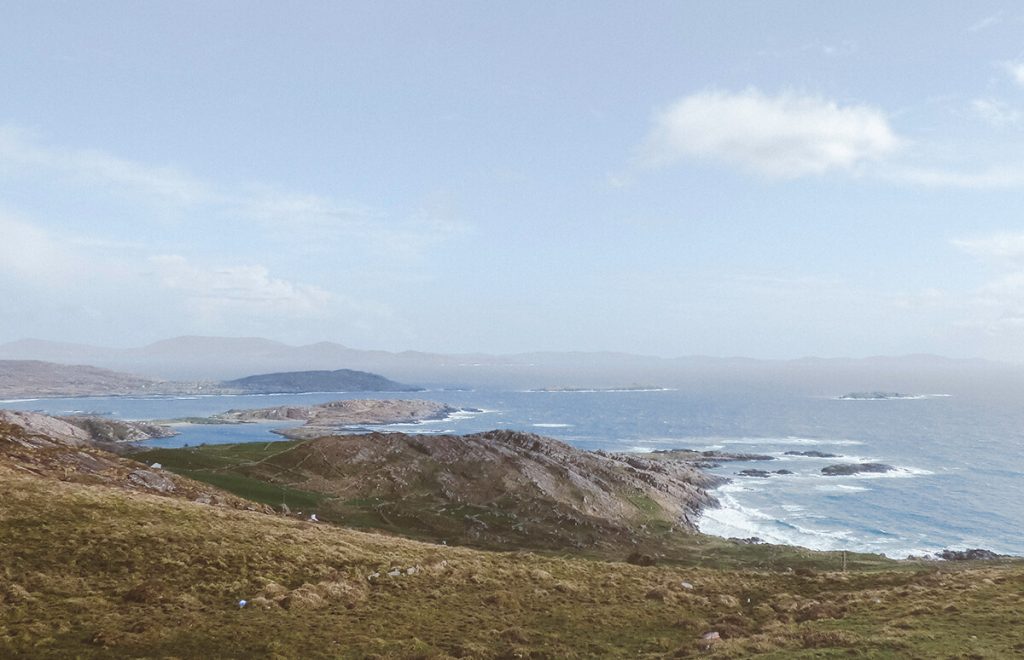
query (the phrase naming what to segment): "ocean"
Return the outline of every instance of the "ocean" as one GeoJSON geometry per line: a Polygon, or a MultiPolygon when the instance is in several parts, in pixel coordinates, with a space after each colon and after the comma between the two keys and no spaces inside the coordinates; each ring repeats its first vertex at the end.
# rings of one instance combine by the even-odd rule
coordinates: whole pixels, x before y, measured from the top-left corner
{"type": "MultiPolygon", "coordinates": [[[[499,428],[524,430],[560,439],[579,448],[642,452],[676,448],[773,455],[774,460],[723,463],[712,471],[732,480],[714,492],[723,506],[705,511],[699,524],[703,532],[729,537],[749,537],[818,549],[874,552],[896,557],[933,553],[944,548],[982,547],[1000,553],[1024,555],[1024,409],[1017,398],[939,392],[910,399],[844,400],[832,395],[805,394],[768,386],[733,388],[696,387],[655,391],[613,391],[543,392],[487,390],[422,392],[413,394],[319,393],[292,395],[172,397],[164,398],[105,397],[1,401],[1,407],[61,414],[101,414],[124,419],[160,419],[209,415],[230,409],[317,403],[346,398],[423,398],[483,411],[459,414],[447,420],[387,427],[409,433],[468,433],[499,428]],[[820,471],[826,464],[877,461],[897,468],[888,473],[825,477],[820,471]],[[792,474],[752,477],[737,475],[742,469],[789,470],[792,474]],[[835,458],[796,457],[785,452],[810,450],[839,455],[835,458]]],[[[223,426],[193,425],[179,427],[180,435],[147,443],[156,447],[275,440],[271,424],[223,426]]]]}

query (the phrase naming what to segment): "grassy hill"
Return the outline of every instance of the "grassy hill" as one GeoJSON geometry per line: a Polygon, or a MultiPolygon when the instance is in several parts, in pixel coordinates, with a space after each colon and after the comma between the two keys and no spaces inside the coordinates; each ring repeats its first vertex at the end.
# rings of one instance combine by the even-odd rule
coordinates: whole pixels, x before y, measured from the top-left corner
{"type": "Polygon", "coordinates": [[[353,657],[445,658],[700,657],[1014,657],[1024,652],[1019,630],[1024,620],[1024,565],[1018,561],[968,562],[853,562],[848,572],[838,570],[837,555],[763,546],[737,546],[731,557],[720,552],[729,543],[708,540],[702,560],[692,565],[665,563],[647,567],[562,553],[496,552],[431,544],[278,515],[177,475],[167,475],[177,488],[161,492],[122,476],[139,464],[33,435],[8,425],[0,433],[0,657],[353,657]],[[80,452],[111,462],[91,475],[78,475],[91,461],[65,471],[64,458],[80,452]]]}
{"type": "Polygon", "coordinates": [[[715,501],[705,490],[718,481],[684,462],[649,461],[636,457],[583,451],[553,439],[527,433],[494,431],[464,436],[387,433],[322,437],[306,441],[154,450],[135,455],[141,461],[162,463],[166,468],[271,505],[315,511],[319,518],[353,527],[379,529],[421,539],[500,549],[576,550],[621,557],[636,551],[653,552],[669,539],[695,530],[690,521],[699,509],[715,501]]]}

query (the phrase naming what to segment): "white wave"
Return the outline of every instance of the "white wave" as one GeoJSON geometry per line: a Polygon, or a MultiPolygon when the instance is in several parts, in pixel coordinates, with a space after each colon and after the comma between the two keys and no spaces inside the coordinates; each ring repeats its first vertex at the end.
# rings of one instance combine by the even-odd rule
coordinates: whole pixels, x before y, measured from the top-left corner
{"type": "Polygon", "coordinates": [[[864,441],[845,439],[828,439],[797,437],[790,436],[783,438],[774,437],[756,438],[747,437],[735,438],[717,438],[716,440],[725,444],[738,445],[788,445],[811,446],[850,446],[863,445],[864,441]]]}
{"type": "Polygon", "coordinates": [[[541,428],[569,428],[574,426],[573,424],[565,423],[535,423],[531,426],[541,428]]]}
{"type": "MultiPolygon", "coordinates": [[[[933,472],[922,468],[904,467],[897,466],[895,469],[887,472],[877,473],[864,472],[853,475],[849,475],[850,478],[863,479],[896,478],[911,478],[919,476],[925,476],[934,474],[933,472]]],[[[832,479],[838,477],[828,477],[832,479]]]]}
{"type": "Polygon", "coordinates": [[[826,485],[818,485],[814,487],[814,490],[821,492],[831,492],[835,493],[854,492],[860,492],[869,491],[870,489],[866,487],[843,484],[828,484],[826,485]]]}
{"type": "Polygon", "coordinates": [[[13,403],[30,402],[39,401],[39,398],[22,398],[20,399],[0,399],[0,403],[13,403]]]}
{"type": "Polygon", "coordinates": [[[449,420],[461,420],[470,419],[474,417],[479,413],[470,412],[466,411],[456,411],[458,412],[451,413],[445,418],[441,420],[423,420],[426,422],[439,422],[449,420]]]}
{"type": "Polygon", "coordinates": [[[638,446],[634,446],[629,448],[629,452],[640,453],[650,453],[654,451],[654,449],[649,447],[638,446]]]}
{"type": "MultiPolygon", "coordinates": [[[[743,538],[755,536],[769,543],[795,545],[817,550],[831,550],[850,546],[851,535],[849,531],[816,529],[781,520],[755,508],[742,506],[729,493],[720,496],[721,507],[705,509],[697,523],[698,528],[702,533],[725,537],[736,537],[743,538]]],[[[722,488],[717,493],[722,494],[722,488]]]]}

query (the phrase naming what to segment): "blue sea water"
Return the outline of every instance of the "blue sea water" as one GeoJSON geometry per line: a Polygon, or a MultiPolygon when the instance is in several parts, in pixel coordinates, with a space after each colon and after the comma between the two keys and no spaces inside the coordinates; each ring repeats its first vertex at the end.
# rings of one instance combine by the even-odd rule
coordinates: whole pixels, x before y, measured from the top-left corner
{"type": "MultiPolygon", "coordinates": [[[[1024,555],[1024,411],[1015,398],[961,395],[884,400],[842,400],[763,387],[711,392],[700,388],[660,391],[578,392],[474,391],[429,391],[411,395],[484,411],[460,414],[446,420],[388,427],[410,433],[467,433],[498,428],[525,430],[557,438],[580,448],[643,451],[680,448],[773,455],[774,461],[723,464],[712,471],[733,480],[714,492],[723,506],[706,511],[699,524],[704,532],[725,536],[750,537],[820,549],[844,549],[884,553],[892,558],[934,552],[943,548],[983,547],[1002,553],[1024,555]],[[882,474],[827,477],[819,470],[832,463],[869,461],[894,465],[898,470],[882,474]],[[741,469],[790,470],[793,474],[761,478],[736,475],[741,469]],[[812,450],[838,454],[841,458],[786,457],[785,452],[812,450]]],[[[391,398],[410,395],[318,393],[298,395],[211,396],[164,398],[101,397],[0,402],[0,407],[64,414],[93,413],[128,419],[159,419],[209,415],[230,409],[318,403],[347,398],[391,398]]],[[[276,440],[271,424],[213,426],[189,425],[178,427],[181,435],[148,443],[157,446],[276,440]]]]}

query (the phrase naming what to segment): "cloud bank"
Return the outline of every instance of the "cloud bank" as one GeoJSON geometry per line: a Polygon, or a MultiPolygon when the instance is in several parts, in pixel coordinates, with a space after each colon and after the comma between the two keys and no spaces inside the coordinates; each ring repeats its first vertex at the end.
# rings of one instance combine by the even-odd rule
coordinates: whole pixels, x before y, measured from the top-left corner
{"type": "Polygon", "coordinates": [[[656,115],[641,152],[641,162],[652,167],[665,166],[685,158],[712,160],[732,164],[768,177],[789,178],[823,174],[831,170],[852,170],[864,162],[878,160],[896,151],[902,142],[890,126],[886,115],[879,109],[865,105],[842,105],[822,97],[788,92],[769,97],[754,88],[741,92],[706,91],[684,97],[656,115]]]}

